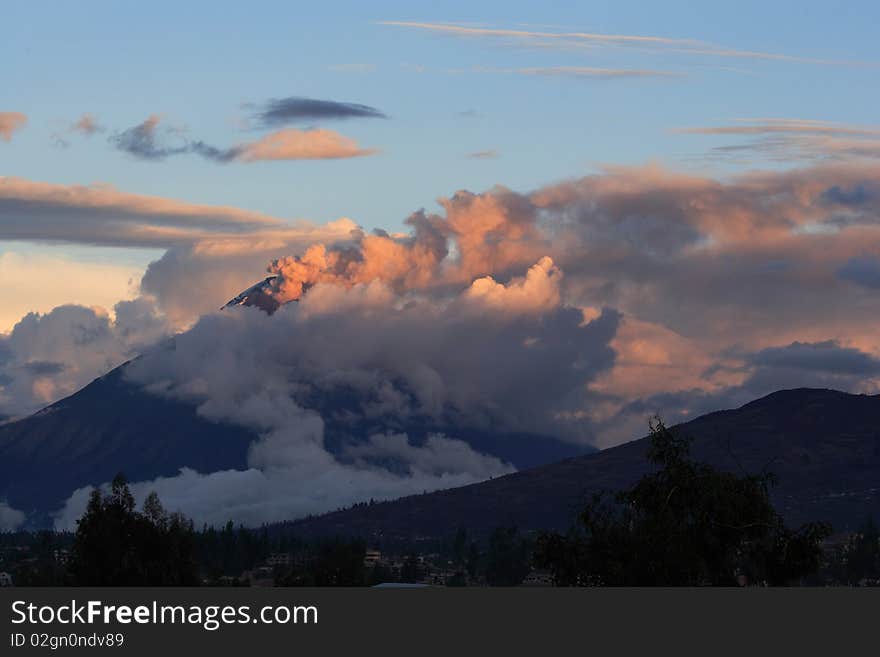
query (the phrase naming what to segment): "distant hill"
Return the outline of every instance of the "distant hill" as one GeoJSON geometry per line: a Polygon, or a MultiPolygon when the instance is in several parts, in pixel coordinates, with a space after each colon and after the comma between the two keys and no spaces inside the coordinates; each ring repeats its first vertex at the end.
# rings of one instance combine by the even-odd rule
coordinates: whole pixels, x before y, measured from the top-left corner
{"type": "MultiPolygon", "coordinates": [[[[773,471],[780,483],[773,491],[774,503],[790,523],[829,520],[837,531],[852,530],[870,514],[880,519],[880,396],[853,395],[831,390],[798,389],[779,391],[734,410],[714,412],[678,426],[679,430],[693,437],[692,454],[720,468],[736,472],[773,471]]],[[[501,525],[514,525],[522,529],[566,529],[590,492],[602,489],[616,490],[631,484],[650,470],[645,458],[648,442],[644,438],[601,452],[527,470],[466,487],[413,496],[394,501],[361,506],[283,525],[302,537],[345,535],[412,539],[450,536],[461,526],[479,534],[501,525]]]]}

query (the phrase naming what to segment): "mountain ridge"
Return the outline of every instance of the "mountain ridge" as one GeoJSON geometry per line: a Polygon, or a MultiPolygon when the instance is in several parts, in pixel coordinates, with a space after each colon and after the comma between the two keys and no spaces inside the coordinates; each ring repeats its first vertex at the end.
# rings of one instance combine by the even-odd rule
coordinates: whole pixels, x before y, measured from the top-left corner
{"type": "MultiPolygon", "coordinates": [[[[853,530],[869,515],[880,518],[880,428],[880,395],[856,395],[828,389],[799,388],[778,391],[734,409],[716,410],[675,427],[693,437],[692,456],[725,470],[756,473],[766,469],[777,474],[780,484],[771,491],[772,499],[785,518],[793,524],[815,520],[829,521],[839,531],[853,530]],[[828,424],[837,425],[837,432],[828,432],[828,424]]],[[[295,534],[310,537],[338,534],[362,536],[370,539],[393,538],[448,537],[461,526],[480,534],[501,525],[514,525],[523,530],[566,529],[591,492],[625,488],[652,469],[645,457],[648,444],[644,437],[594,454],[571,458],[463,487],[346,509],[282,525],[295,534]]]]}

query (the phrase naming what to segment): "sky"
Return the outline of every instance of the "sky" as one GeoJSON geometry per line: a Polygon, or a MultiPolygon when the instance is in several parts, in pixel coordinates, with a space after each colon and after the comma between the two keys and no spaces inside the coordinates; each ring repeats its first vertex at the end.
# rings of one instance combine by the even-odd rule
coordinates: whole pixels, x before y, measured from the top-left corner
{"type": "Polygon", "coordinates": [[[740,402],[780,386],[812,383],[873,392],[880,349],[875,339],[880,241],[874,233],[880,153],[878,7],[876,3],[779,2],[449,3],[213,3],[47,2],[4,2],[0,78],[0,413],[14,418],[48,404],[165,336],[183,331],[270,270],[281,275],[278,296],[298,297],[304,281],[347,287],[383,282],[396,294],[465,295],[473,284],[493,303],[490,284],[511,285],[549,256],[562,281],[549,302],[508,301],[519,308],[571,306],[588,319],[617,317],[609,346],[617,356],[580,382],[590,397],[557,412],[594,422],[579,440],[606,446],[637,435],[648,411],[661,410],[678,418],[740,402]],[[71,331],[103,336],[91,351],[71,331]],[[301,261],[314,243],[327,251],[301,261]],[[346,247],[359,253],[356,267],[342,252],[346,247]]]}
{"type": "MultiPolygon", "coordinates": [[[[9,0],[0,14],[0,422],[28,416],[138,355],[125,379],[147,392],[193,403],[203,418],[245,426],[257,433],[245,470],[180,474],[132,484],[199,520],[263,523],[352,503],[468,483],[510,472],[514,466],[461,440],[467,429],[517,431],[603,449],[641,436],[655,413],[671,424],[714,410],[735,407],[779,389],[806,386],[880,393],[880,84],[879,5],[869,2],[542,2],[202,3],[9,0]],[[371,433],[331,454],[324,429],[337,419],[311,402],[320,397],[348,399],[346,421],[371,433]],[[253,307],[218,308],[267,275],[265,293],[281,306],[272,317],[253,307]],[[419,443],[406,427],[429,422],[447,429],[419,443]]],[[[56,521],[68,527],[89,496],[87,488],[74,491],[56,521]]],[[[21,524],[25,514],[0,503],[5,525],[21,524]]]]}
{"type": "Polygon", "coordinates": [[[482,190],[498,183],[521,190],[589,172],[602,163],[629,164],[658,161],[679,167],[705,167],[690,160],[725,140],[676,134],[676,128],[715,125],[734,118],[777,117],[871,124],[880,93],[875,83],[880,52],[872,31],[879,11],[874,3],[773,2],[705,3],[700,9],[688,2],[542,3],[335,3],[304,8],[293,3],[172,3],[85,2],[76,4],[4,2],[4,23],[10,26],[1,45],[4,111],[24,112],[29,124],[0,150],[2,174],[64,184],[108,183],[125,190],[197,202],[234,205],[287,218],[332,219],[351,215],[364,226],[398,226],[409,213],[456,189],[482,190]],[[363,159],[217,166],[187,154],[158,163],[140,161],[107,147],[108,134],[136,125],[154,113],[197,139],[226,146],[252,136],[236,127],[247,116],[241,105],[290,96],[357,102],[377,108],[390,118],[325,124],[381,153],[363,159]],[[592,42],[555,44],[543,38],[457,37],[450,33],[383,24],[393,20],[544,32],[584,32],[614,35],[643,35],[706,42],[716,48],[763,52],[797,58],[866,63],[863,67],[766,60],[744,57],[681,53],[678,45],[662,48],[592,42]],[[582,67],[660,71],[672,76],[628,79],[577,78],[560,74],[516,74],[515,69],[582,67]],[[107,129],[90,139],[64,130],[88,111],[107,129]],[[496,158],[466,158],[480,152],[497,152],[496,158]],[[55,137],[70,143],[67,148],[52,148],[55,137]]]}

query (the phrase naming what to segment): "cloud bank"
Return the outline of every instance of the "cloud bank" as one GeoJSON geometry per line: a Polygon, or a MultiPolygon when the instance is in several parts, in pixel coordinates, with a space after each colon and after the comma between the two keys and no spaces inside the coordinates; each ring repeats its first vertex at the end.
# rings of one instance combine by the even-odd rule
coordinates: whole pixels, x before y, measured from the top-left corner
{"type": "MultiPolygon", "coordinates": [[[[248,470],[199,474],[186,469],[176,476],[133,485],[139,496],[155,489],[166,504],[204,521],[218,523],[230,518],[251,525],[327,510],[368,498],[381,499],[464,484],[511,472],[513,467],[492,456],[481,454],[453,434],[431,434],[421,443],[395,428],[410,418],[429,417],[446,426],[531,428],[545,432],[568,431],[573,423],[567,411],[582,405],[587,383],[614,361],[607,344],[618,322],[612,310],[585,324],[581,311],[561,305],[558,287],[563,274],[545,257],[523,276],[504,284],[481,278],[457,294],[397,292],[380,280],[344,285],[328,282],[315,284],[297,303],[285,305],[271,317],[251,307],[206,317],[175,339],[173,349],[158,347],[127,367],[130,379],[155,393],[194,403],[205,418],[245,425],[261,434],[248,453],[248,470]],[[353,439],[334,455],[324,443],[324,425],[330,421],[376,427],[366,440],[353,439]],[[344,419],[321,414],[309,403],[317,396],[346,393],[352,400],[336,410],[344,419]]],[[[59,526],[67,527],[81,512],[88,490],[75,492],[59,517],[59,526]]]]}
{"type": "MultiPolygon", "coordinates": [[[[867,393],[880,391],[880,300],[876,295],[880,256],[880,169],[868,162],[828,164],[787,171],[758,171],[721,180],[679,173],[656,166],[615,168],[522,193],[498,186],[481,193],[461,191],[439,200],[439,212],[417,211],[406,220],[406,233],[366,232],[350,220],[293,231],[269,221],[244,222],[233,231],[208,221],[203,234],[172,246],[148,270],[140,286],[157,316],[177,331],[174,354],[157,347],[129,369],[132,379],[152,393],[190,400],[207,418],[247,425],[260,435],[245,471],[181,476],[137,484],[139,492],[155,488],[174,505],[205,519],[221,516],[220,498],[250,523],[333,507],[353,501],[476,480],[510,467],[465,443],[468,428],[519,428],[541,436],[606,446],[642,435],[647,417],[658,411],[671,423],[714,409],[736,406],[780,388],[814,385],[867,393]],[[252,307],[213,312],[222,302],[263,276],[262,268],[275,275],[269,291],[282,306],[272,317],[252,307]],[[350,426],[360,438],[328,448],[326,427],[350,426]],[[409,421],[442,427],[431,441],[410,431],[409,421]],[[346,400],[341,408],[320,399],[346,400]]],[[[73,370],[69,361],[17,347],[4,372],[14,391],[41,389],[33,383],[73,370]]],[[[242,211],[227,210],[226,220],[237,224],[242,211]]],[[[63,517],[73,518],[80,492],[63,517]]]]}
{"type": "Polygon", "coordinates": [[[167,333],[168,326],[148,300],[142,298],[131,301],[120,301],[115,308],[115,320],[102,309],[71,305],[60,306],[45,314],[29,313],[17,323],[9,334],[0,335],[0,414],[13,417],[26,415],[79,390],[82,386],[124,362],[167,333]]]}
{"type": "Polygon", "coordinates": [[[38,254],[18,249],[18,245],[14,245],[0,254],[0,279],[4,291],[3,302],[0,306],[0,334],[8,332],[23,316],[32,311],[47,313],[57,306],[76,301],[80,304],[88,306],[95,305],[110,309],[120,300],[128,300],[134,296],[135,289],[143,273],[143,268],[133,265],[122,265],[100,261],[96,262],[73,259],[64,255],[64,247],[42,248],[38,254]],[[51,272],[52,285],[46,285],[46,277],[51,272]]]}

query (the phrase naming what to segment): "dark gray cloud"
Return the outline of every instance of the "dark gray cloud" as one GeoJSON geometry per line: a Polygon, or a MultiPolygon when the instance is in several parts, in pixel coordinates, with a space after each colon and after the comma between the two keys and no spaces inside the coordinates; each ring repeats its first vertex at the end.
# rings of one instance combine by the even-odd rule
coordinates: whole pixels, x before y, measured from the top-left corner
{"type": "Polygon", "coordinates": [[[221,163],[227,163],[232,161],[241,155],[242,149],[238,147],[225,148],[221,148],[210,145],[202,141],[193,141],[188,144],[188,151],[213,161],[221,163]]]}
{"type": "Polygon", "coordinates": [[[858,206],[869,202],[876,198],[877,189],[876,184],[872,181],[866,181],[851,185],[846,187],[837,185],[832,186],[825,192],[824,196],[826,200],[833,204],[858,206]]]}
{"type": "Polygon", "coordinates": [[[837,270],[837,274],[841,279],[852,282],[867,288],[876,289],[880,289],[880,259],[870,256],[861,256],[849,259],[846,263],[837,270]]]}
{"type": "Polygon", "coordinates": [[[232,161],[240,154],[241,149],[236,147],[228,148],[219,148],[199,140],[193,141],[182,138],[180,134],[160,125],[160,116],[152,115],[142,123],[112,135],[109,140],[117,149],[139,159],[157,161],[172,156],[192,153],[216,162],[225,163],[232,161]],[[173,137],[177,141],[173,146],[169,142],[173,137]]]}
{"type": "Polygon", "coordinates": [[[376,108],[366,105],[355,103],[315,99],[294,96],[286,98],[269,100],[260,107],[255,115],[261,127],[278,127],[295,123],[313,121],[342,120],[356,118],[388,118],[386,114],[376,108]]]}
{"type": "Polygon", "coordinates": [[[786,346],[764,349],[752,355],[748,360],[755,365],[762,367],[788,368],[832,373],[837,374],[867,375],[872,376],[880,373],[880,360],[855,348],[845,347],[833,340],[810,343],[796,341],[786,346]]]}
{"type": "MultiPolygon", "coordinates": [[[[748,373],[742,383],[710,391],[699,387],[650,395],[624,403],[618,412],[606,422],[607,428],[623,423],[641,430],[646,419],[658,414],[670,423],[682,422],[716,410],[735,408],[779,390],[799,388],[824,388],[855,392],[872,390],[869,380],[880,375],[880,359],[859,349],[842,346],[836,339],[817,342],[794,342],[787,345],[772,347],[749,353],[740,353],[737,357],[739,365],[731,367],[730,371],[748,373]]],[[[726,356],[734,357],[730,351],[726,356]]]]}
{"type": "Polygon", "coordinates": [[[49,361],[31,361],[22,365],[21,369],[34,376],[43,376],[60,374],[66,367],[64,363],[61,363],[49,361]]]}
{"type": "Polygon", "coordinates": [[[168,130],[159,128],[160,116],[152,115],[142,123],[112,135],[109,140],[117,149],[137,158],[147,160],[161,160],[173,155],[183,154],[191,151],[191,145],[185,142],[181,145],[173,146],[163,143],[167,136],[168,130]]]}

